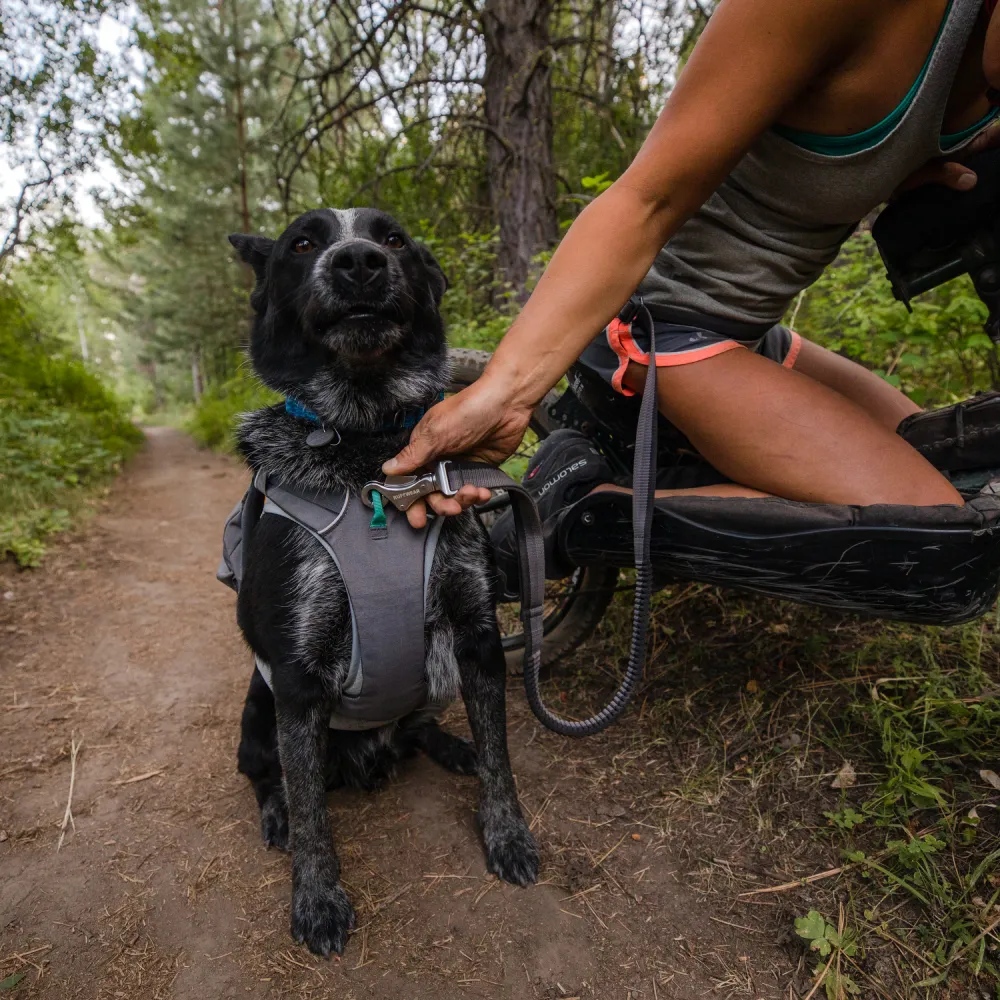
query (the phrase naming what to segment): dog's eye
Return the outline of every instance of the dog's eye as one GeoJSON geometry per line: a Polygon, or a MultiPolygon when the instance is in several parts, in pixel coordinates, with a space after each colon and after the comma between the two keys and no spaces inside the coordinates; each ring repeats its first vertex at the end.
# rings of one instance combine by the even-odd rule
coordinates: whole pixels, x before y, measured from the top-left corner
{"type": "Polygon", "coordinates": [[[384,245],[389,248],[396,250],[401,249],[405,246],[405,242],[402,236],[397,233],[391,233],[384,239],[384,245]]]}
{"type": "Polygon", "coordinates": [[[308,253],[314,249],[314,244],[308,239],[302,238],[294,242],[292,248],[293,252],[297,254],[308,253]]]}

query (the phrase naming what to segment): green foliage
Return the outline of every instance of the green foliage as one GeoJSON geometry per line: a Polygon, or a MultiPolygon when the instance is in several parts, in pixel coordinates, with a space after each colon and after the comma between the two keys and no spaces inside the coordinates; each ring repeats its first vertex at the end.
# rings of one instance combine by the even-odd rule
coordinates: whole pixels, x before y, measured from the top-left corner
{"type": "Polygon", "coordinates": [[[987,310],[974,291],[968,278],[957,279],[916,299],[911,314],[894,298],[875,245],[867,231],[848,239],[835,263],[801,296],[788,317],[796,329],[811,339],[866,366],[908,394],[920,406],[937,406],[956,401],[982,389],[1000,388],[1000,353],[981,329],[987,310]]]}
{"type": "Polygon", "coordinates": [[[442,301],[441,311],[446,323],[448,339],[451,346],[493,350],[512,322],[514,305],[503,286],[494,278],[497,249],[497,232],[461,232],[453,236],[442,236],[429,223],[423,222],[417,227],[415,234],[434,254],[447,278],[449,286],[442,301]]]}
{"type": "Polygon", "coordinates": [[[120,126],[109,137],[109,151],[122,174],[130,179],[130,193],[105,209],[115,235],[106,244],[107,255],[121,277],[124,293],[117,317],[131,331],[136,361],[154,385],[154,407],[193,403],[199,384],[221,383],[235,375],[238,350],[246,334],[251,273],[236,260],[226,235],[242,230],[278,233],[287,220],[277,199],[271,160],[273,135],[264,143],[265,124],[273,120],[281,89],[277,76],[286,56],[272,47],[279,29],[274,13],[255,0],[234,0],[223,5],[207,5],[191,0],[166,0],[162,3],[140,1],[137,7],[137,43],[147,74],[120,126]]]}
{"type": "Polygon", "coordinates": [[[25,304],[9,285],[0,286],[0,559],[10,555],[22,566],[37,565],[44,551],[44,537],[69,526],[69,508],[81,488],[101,482],[115,472],[141,441],[141,433],[130,423],[119,401],[87,367],[62,355],[59,342],[42,336],[26,317],[25,304]]]}
{"type": "Polygon", "coordinates": [[[930,963],[941,970],[941,982],[962,965],[975,975],[1000,976],[995,960],[979,947],[981,929],[1000,893],[1000,847],[977,843],[980,825],[978,813],[968,805],[990,790],[986,782],[975,782],[975,768],[995,759],[1000,710],[994,674],[984,669],[987,653],[995,669],[996,640],[983,621],[951,629],[889,626],[857,651],[857,668],[875,678],[869,693],[833,710],[828,719],[837,733],[828,739],[834,745],[851,745],[853,753],[867,756],[874,781],[857,804],[826,815],[852,846],[844,853],[873,892],[886,901],[885,909],[907,903],[918,906],[920,917],[914,930],[930,963]]]}
{"type": "Polygon", "coordinates": [[[27,972],[18,972],[8,976],[0,982],[0,992],[5,992],[14,990],[17,985],[26,977],[27,972]]]}
{"type": "Polygon", "coordinates": [[[252,375],[242,371],[237,376],[220,385],[212,387],[204,393],[184,427],[200,445],[232,453],[236,452],[234,436],[238,414],[275,403],[281,397],[264,386],[252,375]]]}
{"type": "Polygon", "coordinates": [[[846,929],[842,934],[818,912],[812,909],[806,916],[795,919],[796,934],[809,942],[810,950],[817,951],[820,956],[824,958],[828,956],[837,948],[850,958],[857,954],[857,945],[854,934],[846,929]]]}
{"type": "Polygon", "coordinates": [[[119,0],[5,0],[0,10],[0,162],[6,178],[0,201],[0,268],[7,267],[17,247],[33,244],[33,226],[68,214],[73,180],[89,167],[100,149],[105,128],[111,126],[115,115],[108,110],[122,91],[124,74],[116,60],[99,48],[99,36],[120,4],[119,0]]]}
{"type": "Polygon", "coordinates": [[[942,655],[954,661],[955,651],[947,648],[940,633],[928,630],[916,634],[895,629],[891,674],[880,678],[868,703],[856,706],[854,721],[868,731],[878,747],[884,767],[883,776],[867,803],[867,810],[886,824],[915,810],[946,808],[950,800],[956,760],[987,760],[1000,720],[1000,704],[988,695],[992,686],[980,667],[981,645],[971,645],[959,664],[944,667],[941,662],[942,655]]]}
{"type": "Polygon", "coordinates": [[[863,824],[866,818],[863,814],[850,807],[845,807],[844,809],[836,811],[825,811],[823,814],[833,825],[842,830],[849,831],[863,824]]]}
{"type": "Polygon", "coordinates": [[[608,178],[608,174],[606,171],[596,176],[585,176],[581,179],[581,183],[584,190],[591,193],[595,196],[600,194],[612,186],[613,181],[608,178]]]}
{"type": "Polygon", "coordinates": [[[821,958],[829,958],[828,962],[817,965],[814,971],[817,983],[822,982],[829,1000],[844,1000],[849,995],[861,995],[861,988],[840,968],[841,960],[853,958],[858,952],[857,934],[848,928],[840,931],[816,910],[810,910],[808,914],[795,920],[795,933],[808,942],[810,950],[817,952],[821,958]]]}

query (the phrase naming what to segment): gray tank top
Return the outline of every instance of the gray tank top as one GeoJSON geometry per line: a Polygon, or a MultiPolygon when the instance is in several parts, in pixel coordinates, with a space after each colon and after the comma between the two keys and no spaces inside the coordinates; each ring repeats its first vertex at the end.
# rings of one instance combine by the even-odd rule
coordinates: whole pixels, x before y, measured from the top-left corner
{"type": "MultiPolygon", "coordinates": [[[[889,198],[900,182],[931,159],[943,155],[941,125],[956,74],[983,0],[952,0],[909,106],[889,133],[868,148],[841,155],[820,154],[795,143],[772,129],[762,134],[717,190],[659,253],[638,291],[647,302],[746,324],[769,325],[779,321],[795,296],[814,281],[835,258],[841,246],[863,217],[889,198]]],[[[963,148],[981,129],[975,129],[947,149],[948,156],[963,148]]]]}

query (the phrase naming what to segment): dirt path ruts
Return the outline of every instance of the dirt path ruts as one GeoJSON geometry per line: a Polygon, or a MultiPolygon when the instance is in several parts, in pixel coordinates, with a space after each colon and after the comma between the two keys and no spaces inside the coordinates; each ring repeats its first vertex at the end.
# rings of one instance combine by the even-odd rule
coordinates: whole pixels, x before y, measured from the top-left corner
{"type": "MultiPolygon", "coordinates": [[[[474,821],[475,783],[441,772],[423,758],[407,765],[397,781],[377,796],[335,793],[330,802],[346,883],[357,907],[359,926],[342,961],[323,963],[292,943],[288,934],[289,864],[286,856],[262,848],[252,791],[235,769],[238,721],[250,666],[234,622],[232,594],[214,581],[222,520],[243,489],[245,474],[232,460],[200,452],[178,432],[157,428],[83,533],[56,544],[43,572],[0,571],[0,850],[0,977],[27,972],[10,997],[73,998],[397,997],[614,998],[786,997],[772,970],[788,963],[761,935],[733,928],[685,879],[687,865],[672,853],[669,831],[635,823],[598,738],[581,744],[539,731],[512,682],[510,742],[522,797],[543,849],[542,885],[522,892],[487,877],[474,821]],[[75,825],[56,851],[70,781],[72,737],[82,739],[72,804],[75,825]]],[[[446,721],[463,731],[463,712],[452,707],[446,721]]]]}

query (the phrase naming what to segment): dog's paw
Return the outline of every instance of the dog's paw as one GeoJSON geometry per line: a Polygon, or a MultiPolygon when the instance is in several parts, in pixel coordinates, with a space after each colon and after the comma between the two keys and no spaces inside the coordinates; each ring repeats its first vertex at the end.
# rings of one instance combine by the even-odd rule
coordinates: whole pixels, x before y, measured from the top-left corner
{"type": "Polygon", "coordinates": [[[509,818],[504,821],[485,825],[484,832],[488,870],[503,880],[515,885],[526,886],[537,881],[540,863],[539,851],[533,836],[522,817],[509,818]]]}
{"type": "Polygon", "coordinates": [[[274,847],[285,852],[289,849],[289,828],[288,809],[283,795],[275,793],[268,798],[261,807],[260,825],[262,840],[268,848],[274,847]]]}
{"type": "Polygon", "coordinates": [[[304,944],[315,954],[325,957],[342,953],[355,922],[354,912],[346,893],[340,883],[323,880],[316,883],[296,886],[293,891],[291,914],[291,935],[297,943],[304,944]]]}
{"type": "Polygon", "coordinates": [[[478,755],[475,745],[469,740],[447,734],[449,738],[447,745],[442,748],[442,752],[436,759],[446,770],[459,775],[473,776],[477,774],[478,764],[478,755]]]}
{"type": "Polygon", "coordinates": [[[422,733],[420,738],[422,747],[431,759],[451,773],[468,776],[477,774],[478,766],[478,755],[474,743],[466,739],[454,735],[440,728],[435,724],[422,733]]]}

